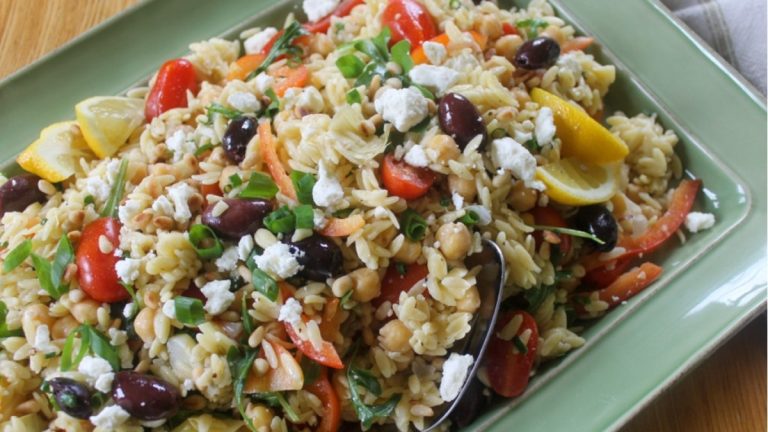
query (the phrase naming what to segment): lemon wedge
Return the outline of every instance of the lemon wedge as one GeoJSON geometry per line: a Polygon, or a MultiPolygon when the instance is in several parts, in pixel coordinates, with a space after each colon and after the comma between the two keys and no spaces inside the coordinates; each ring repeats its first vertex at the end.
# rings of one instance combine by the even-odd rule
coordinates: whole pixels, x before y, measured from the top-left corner
{"type": "Polygon", "coordinates": [[[49,126],[42,131],[39,138],[26,148],[17,158],[17,163],[27,171],[53,183],[60,182],[74,174],[79,158],[91,155],[80,131],[77,122],[69,121],[56,123],[49,126]]]}
{"type": "Polygon", "coordinates": [[[536,178],[547,185],[545,192],[550,198],[558,203],[575,206],[580,206],[604,202],[609,200],[616,192],[618,188],[619,170],[619,165],[600,165],[588,164],[575,159],[563,159],[557,162],[538,167],[536,173],[536,178]]]}
{"type": "Polygon", "coordinates": [[[562,140],[561,154],[563,158],[575,157],[589,163],[601,165],[614,163],[622,161],[629,152],[628,147],[618,138],[613,135],[605,128],[587,114],[571,104],[555,95],[539,88],[534,88],[531,93],[532,100],[542,106],[549,107],[553,112],[557,136],[562,140]]]}
{"type": "Polygon", "coordinates": [[[76,116],[86,142],[96,155],[102,158],[114,155],[126,142],[135,129],[144,122],[144,101],[136,98],[120,97],[93,97],[80,102],[75,106],[76,116]]]}

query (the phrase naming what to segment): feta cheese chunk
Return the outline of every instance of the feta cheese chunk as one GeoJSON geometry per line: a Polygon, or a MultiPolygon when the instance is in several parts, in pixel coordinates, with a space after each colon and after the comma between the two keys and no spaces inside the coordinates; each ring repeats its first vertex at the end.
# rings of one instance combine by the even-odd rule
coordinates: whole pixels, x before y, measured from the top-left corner
{"type": "Polygon", "coordinates": [[[246,261],[251,252],[254,248],[255,245],[253,237],[250,235],[245,235],[239,240],[237,248],[238,258],[243,261],[246,261]]]}
{"type": "Polygon", "coordinates": [[[452,201],[456,209],[459,210],[464,206],[464,198],[463,196],[459,194],[454,192],[452,195],[452,201]]]}
{"type": "Polygon", "coordinates": [[[123,316],[126,318],[130,319],[136,312],[135,308],[135,304],[133,302],[129,302],[124,306],[123,311],[123,316]]]}
{"type": "Polygon", "coordinates": [[[415,145],[405,154],[404,158],[405,162],[412,166],[417,167],[426,167],[429,165],[429,161],[423,147],[419,145],[415,145]]]}
{"type": "Polygon", "coordinates": [[[187,201],[195,194],[195,190],[187,183],[178,183],[168,188],[168,195],[172,201],[175,209],[174,218],[177,222],[186,222],[192,215],[187,201]]]}
{"type": "Polygon", "coordinates": [[[129,198],[123,205],[119,206],[118,211],[118,217],[122,224],[125,225],[132,223],[133,219],[143,210],[143,206],[141,201],[134,199],[129,198]]]}
{"type": "Polygon", "coordinates": [[[442,376],[439,389],[440,395],[443,400],[447,402],[454,400],[458,396],[462,386],[466,380],[474,360],[473,356],[468,354],[462,355],[455,353],[451,353],[450,357],[446,360],[443,366],[442,376]]]}
{"type": "Polygon", "coordinates": [[[458,79],[460,75],[456,70],[447,67],[430,65],[417,65],[410,70],[409,76],[414,83],[436,90],[436,93],[439,95],[452,86],[458,79]]]}
{"type": "Polygon", "coordinates": [[[260,53],[266,45],[279,31],[273,27],[269,27],[253,35],[246,39],[243,43],[246,54],[253,54],[260,53]]]}
{"type": "Polygon", "coordinates": [[[429,41],[425,41],[422,45],[425,55],[430,63],[434,65],[438,65],[442,64],[446,57],[447,53],[446,47],[442,44],[435,42],[429,41]]]}
{"type": "Polygon", "coordinates": [[[152,210],[158,215],[169,217],[173,217],[174,213],[174,209],[173,205],[165,195],[161,195],[152,203],[152,210]]]}
{"type": "Polygon", "coordinates": [[[105,202],[109,198],[110,190],[110,184],[103,179],[98,177],[89,177],[85,179],[85,187],[84,189],[87,194],[92,196],[96,202],[100,203],[105,202]]]}
{"type": "Polygon", "coordinates": [[[386,88],[379,93],[374,102],[375,110],[387,121],[393,124],[396,129],[401,132],[406,132],[414,126],[418,124],[426,118],[428,111],[428,104],[427,100],[420,91],[412,87],[402,89],[386,88]]]}
{"type": "Polygon", "coordinates": [[[197,148],[193,140],[188,139],[187,135],[183,129],[178,129],[171,136],[166,139],[166,145],[173,153],[172,161],[175,163],[181,161],[185,154],[194,154],[197,148]]]}
{"type": "Polygon", "coordinates": [[[711,228],[715,224],[715,219],[714,215],[709,213],[695,212],[691,212],[686,215],[685,224],[686,228],[692,233],[697,233],[697,232],[711,228]]]}
{"type": "Polygon", "coordinates": [[[58,351],[58,349],[55,345],[51,343],[50,334],[50,330],[47,324],[41,324],[36,327],[33,346],[37,351],[45,353],[54,352],[58,351]]]}
{"type": "Polygon", "coordinates": [[[106,393],[111,392],[112,382],[114,378],[114,374],[110,365],[107,361],[99,357],[93,356],[85,356],[78,366],[78,371],[84,375],[88,381],[88,383],[99,391],[106,393]]]}
{"type": "Polygon", "coordinates": [[[256,88],[261,94],[265,94],[267,90],[271,88],[275,83],[275,79],[263,72],[254,78],[256,88]]]}
{"type": "Polygon", "coordinates": [[[226,102],[235,109],[245,113],[252,113],[257,111],[262,107],[256,96],[251,93],[245,92],[236,92],[229,95],[226,102]]]}
{"type": "Polygon", "coordinates": [[[130,414],[118,405],[112,405],[104,408],[95,416],[90,416],[89,419],[92,424],[98,428],[105,431],[114,431],[130,419],[130,414]]]}
{"type": "Polygon", "coordinates": [[[327,171],[325,164],[321,159],[318,166],[318,176],[317,181],[313,187],[312,192],[313,199],[316,205],[323,207],[329,207],[338,203],[344,196],[344,191],[338,179],[327,171]]]}
{"type": "Polygon", "coordinates": [[[303,268],[297,261],[297,257],[301,257],[305,254],[296,248],[283,243],[277,242],[266,248],[262,255],[254,257],[254,261],[259,269],[277,277],[281,279],[285,279],[294,276],[303,268]]]}
{"type": "Polygon", "coordinates": [[[169,300],[165,302],[164,302],[161,309],[162,313],[167,317],[172,320],[174,320],[178,317],[176,316],[175,301],[173,300],[169,300]]]}
{"type": "Polygon", "coordinates": [[[282,322],[286,322],[296,327],[302,323],[302,318],[303,308],[299,301],[294,298],[288,298],[284,304],[281,307],[279,311],[278,321],[282,322]]]}
{"type": "Polygon", "coordinates": [[[115,263],[115,270],[119,279],[121,279],[124,283],[128,284],[132,284],[138,279],[140,272],[140,266],[141,260],[139,259],[125,258],[127,259],[120,260],[115,263]]]}
{"type": "Polygon", "coordinates": [[[239,257],[238,247],[230,246],[223,252],[222,256],[215,260],[215,264],[220,272],[228,272],[233,270],[236,268],[239,257]]]}
{"type": "Polygon", "coordinates": [[[340,2],[340,0],[304,0],[303,5],[303,9],[309,21],[312,22],[317,21],[331,14],[336,8],[340,2]]]}
{"type": "Polygon", "coordinates": [[[206,283],[201,289],[201,291],[207,300],[204,309],[212,315],[217,315],[223,313],[231,304],[235,300],[235,294],[229,291],[230,285],[230,280],[220,280],[206,283]]]}
{"type": "Polygon", "coordinates": [[[544,186],[541,182],[535,180],[536,164],[536,159],[525,147],[513,139],[505,136],[504,138],[493,140],[491,144],[491,157],[492,161],[499,170],[508,170],[517,178],[523,181],[527,187],[543,190],[544,186]]]}
{"type": "Polygon", "coordinates": [[[550,144],[555,134],[556,130],[554,122],[552,110],[548,107],[542,107],[539,111],[535,120],[535,135],[537,142],[540,146],[544,146],[550,144]]]}

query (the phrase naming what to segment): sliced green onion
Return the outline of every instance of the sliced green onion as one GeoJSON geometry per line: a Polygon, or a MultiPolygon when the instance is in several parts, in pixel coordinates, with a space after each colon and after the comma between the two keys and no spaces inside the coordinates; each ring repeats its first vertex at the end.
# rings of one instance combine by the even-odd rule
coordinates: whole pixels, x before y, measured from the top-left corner
{"type": "Polygon", "coordinates": [[[196,298],[182,296],[174,297],[174,307],[177,320],[183,324],[188,325],[196,326],[205,321],[205,313],[202,301],[196,298]]]}
{"type": "Polygon", "coordinates": [[[524,145],[528,150],[532,152],[536,152],[541,150],[541,146],[538,143],[537,139],[534,137],[525,142],[524,145]]]}
{"type": "Polygon", "coordinates": [[[449,7],[454,10],[459,8],[461,5],[461,4],[460,0],[450,0],[449,3],[449,7]]]}
{"type": "Polygon", "coordinates": [[[68,266],[74,259],[74,250],[70,241],[66,235],[63,235],[58,243],[51,270],[51,280],[53,284],[57,286],[57,291],[63,295],[63,291],[68,291],[68,286],[66,287],[61,285],[62,278],[68,266]]]}
{"type": "Polygon", "coordinates": [[[270,103],[264,110],[264,115],[265,115],[271,118],[275,116],[280,110],[280,101],[275,93],[271,87],[265,91],[265,95],[270,98],[270,103]]]}
{"type": "Polygon", "coordinates": [[[264,220],[264,226],[269,230],[275,234],[282,233],[289,233],[295,229],[296,219],[294,214],[287,206],[283,206],[267,215],[267,216],[264,220]]]}
{"type": "Polygon", "coordinates": [[[189,230],[189,240],[199,257],[208,260],[220,257],[223,253],[223,245],[212,229],[205,225],[201,224],[193,224],[189,230]]]}
{"type": "Polygon", "coordinates": [[[304,204],[305,205],[300,205],[294,208],[295,220],[295,225],[297,229],[314,229],[314,212],[312,206],[304,204]]]}
{"type": "Polygon", "coordinates": [[[301,49],[293,44],[294,39],[308,33],[298,21],[293,21],[285,28],[282,34],[272,46],[269,51],[266,57],[258,68],[248,75],[246,81],[255,77],[266,70],[279,56],[284,55],[290,56],[301,52],[301,49]]]}
{"type": "Polygon", "coordinates": [[[0,300],[0,338],[3,338],[15,336],[22,336],[23,332],[21,329],[11,330],[8,329],[6,319],[8,310],[6,304],[0,300]]]}
{"type": "Polygon", "coordinates": [[[278,188],[270,176],[259,172],[253,172],[250,177],[247,186],[240,192],[239,197],[244,198],[253,198],[272,199],[278,191],[278,188]]]}
{"type": "Polygon", "coordinates": [[[423,239],[426,233],[427,223],[425,219],[415,211],[411,209],[407,209],[400,217],[400,223],[402,231],[409,240],[415,241],[419,241],[423,239]]]}
{"type": "Polygon", "coordinates": [[[206,152],[213,149],[215,147],[211,144],[209,143],[204,145],[203,145],[196,149],[194,153],[195,158],[200,156],[206,152]]]}
{"type": "Polygon", "coordinates": [[[14,248],[7,256],[3,264],[3,273],[9,273],[17,267],[30,255],[32,247],[32,243],[30,239],[27,239],[14,248]]]}
{"type": "Polygon", "coordinates": [[[128,165],[128,160],[122,158],[118,172],[106,203],[101,213],[101,217],[110,217],[115,218],[117,215],[118,208],[124,192],[128,165]]]}
{"type": "Polygon", "coordinates": [[[349,54],[339,57],[336,61],[336,65],[337,67],[345,78],[357,78],[362,72],[365,66],[362,60],[353,54],[349,54]]]}
{"type": "Polygon", "coordinates": [[[84,206],[95,203],[95,198],[91,195],[86,195],[83,202],[84,206]]]}
{"type": "Polygon", "coordinates": [[[90,345],[91,334],[85,325],[81,325],[69,334],[65,341],[62,351],[60,367],[62,371],[68,371],[76,367],[89,351],[90,345]],[[74,359],[72,358],[74,347],[74,339],[79,336],[80,338],[80,348],[74,359]]]}
{"type": "Polygon", "coordinates": [[[533,228],[537,230],[545,230],[561,234],[570,235],[574,237],[578,237],[582,238],[589,239],[601,245],[605,244],[605,242],[596,236],[590,233],[584,231],[568,228],[551,226],[539,225],[533,225],[533,228]]]}
{"type": "Polygon", "coordinates": [[[407,40],[403,39],[394,45],[391,49],[391,54],[392,60],[403,68],[403,73],[406,74],[413,68],[414,62],[411,56],[411,43],[407,40]]]}
{"type": "Polygon", "coordinates": [[[359,103],[358,104],[362,102],[362,98],[358,90],[356,89],[351,89],[346,95],[346,99],[347,103],[351,105],[357,103],[359,103]]]}
{"type": "Polygon", "coordinates": [[[240,174],[234,173],[236,174],[232,174],[229,178],[230,182],[233,187],[237,187],[241,185],[243,183],[242,178],[238,175],[240,174]]]}
{"type": "Polygon", "coordinates": [[[51,263],[39,255],[32,253],[31,255],[36,274],[41,287],[53,298],[57,299],[62,295],[58,291],[57,287],[53,284],[51,276],[52,271],[51,267],[51,263]]]}
{"type": "Polygon", "coordinates": [[[279,292],[279,289],[276,281],[265,272],[258,268],[254,267],[252,270],[252,283],[255,290],[263,295],[273,302],[277,300],[279,292]]]}
{"type": "Polygon", "coordinates": [[[473,211],[469,210],[465,212],[465,215],[460,218],[459,221],[460,222],[470,227],[476,225],[479,221],[479,216],[473,211]]]}
{"type": "Polygon", "coordinates": [[[90,347],[93,353],[110,363],[114,371],[120,371],[120,360],[116,348],[111,345],[108,338],[106,338],[101,332],[86,324],[84,325],[88,330],[86,331],[90,332],[90,347]]]}
{"type": "Polygon", "coordinates": [[[316,179],[312,174],[299,171],[292,171],[290,175],[291,180],[296,191],[298,201],[302,204],[314,204],[312,192],[316,183],[316,179]]]}

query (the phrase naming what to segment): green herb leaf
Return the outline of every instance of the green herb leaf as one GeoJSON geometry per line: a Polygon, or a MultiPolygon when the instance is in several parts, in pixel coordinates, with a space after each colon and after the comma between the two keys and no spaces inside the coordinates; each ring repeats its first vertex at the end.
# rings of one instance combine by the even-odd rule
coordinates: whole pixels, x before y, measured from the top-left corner
{"type": "Polygon", "coordinates": [[[227,108],[222,105],[218,103],[212,103],[206,107],[206,114],[210,119],[214,113],[219,114],[228,119],[233,119],[242,116],[243,112],[239,111],[239,110],[227,108]]]}
{"type": "Polygon", "coordinates": [[[128,159],[122,159],[120,165],[118,172],[108,198],[101,213],[101,217],[110,217],[115,218],[117,215],[118,208],[124,192],[125,186],[128,163],[128,159]]]}
{"type": "Polygon", "coordinates": [[[285,28],[283,33],[273,45],[266,57],[259,67],[249,74],[245,81],[252,79],[263,72],[279,57],[283,55],[294,56],[301,55],[301,48],[293,45],[295,39],[308,33],[298,21],[293,21],[285,28]]]}
{"type": "Polygon", "coordinates": [[[253,172],[250,177],[247,186],[240,192],[239,197],[242,198],[253,198],[272,199],[278,191],[278,188],[270,176],[260,172],[253,172]]]}
{"type": "Polygon", "coordinates": [[[355,87],[361,86],[370,86],[373,76],[378,75],[385,77],[387,76],[387,70],[385,64],[376,61],[372,61],[366,65],[362,72],[355,82],[355,87]]]}
{"type": "Polygon", "coordinates": [[[272,88],[270,88],[265,91],[265,95],[268,96],[271,102],[264,110],[264,115],[269,116],[267,117],[273,118],[280,110],[280,103],[279,99],[272,88]]]}
{"type": "Polygon", "coordinates": [[[534,137],[531,138],[524,143],[524,146],[531,152],[537,152],[541,150],[541,146],[538,143],[537,139],[534,137]]]}
{"type": "Polygon", "coordinates": [[[209,143],[201,146],[195,150],[194,155],[195,157],[199,157],[206,152],[213,149],[215,147],[211,144],[209,143]]]}
{"type": "Polygon", "coordinates": [[[14,248],[6,257],[5,261],[3,263],[3,272],[8,273],[10,272],[20,265],[30,255],[32,248],[32,243],[30,239],[27,239],[14,248]]]}
{"type": "Polygon", "coordinates": [[[297,229],[314,229],[314,213],[313,209],[311,205],[304,204],[298,206],[294,208],[295,220],[295,225],[297,229]]]}
{"type": "Polygon", "coordinates": [[[254,266],[251,270],[252,274],[252,283],[255,290],[263,295],[273,302],[277,300],[279,292],[279,289],[276,281],[272,277],[262,270],[254,266]]]}
{"type": "MultiPolygon", "coordinates": [[[[300,418],[294,409],[285,399],[281,393],[277,392],[268,392],[264,393],[256,393],[252,395],[253,398],[264,402],[274,408],[282,408],[285,415],[288,420],[295,423],[299,422],[300,418]]],[[[305,385],[306,383],[306,377],[305,379],[305,385]]]]}
{"type": "Polygon", "coordinates": [[[460,0],[450,0],[449,3],[449,7],[454,10],[458,9],[461,5],[461,4],[460,0]]]}
{"type": "Polygon", "coordinates": [[[90,347],[92,352],[98,356],[109,362],[114,371],[120,371],[120,360],[116,349],[110,344],[109,339],[105,337],[102,333],[85,323],[85,327],[90,334],[90,347]]]}
{"type": "Polygon", "coordinates": [[[241,185],[243,181],[239,174],[235,173],[236,174],[233,174],[229,177],[230,183],[233,187],[237,187],[241,185]]]}
{"type": "Polygon", "coordinates": [[[545,286],[534,287],[524,291],[523,296],[529,305],[527,309],[532,313],[538,310],[538,309],[552,292],[554,292],[555,287],[551,285],[547,285],[545,286]]]}
{"type": "Polygon", "coordinates": [[[533,228],[539,230],[545,230],[550,231],[556,233],[570,235],[574,237],[578,237],[582,238],[589,239],[601,245],[605,244],[605,242],[596,236],[590,233],[584,231],[568,228],[551,226],[539,225],[533,225],[533,228]]]}
{"type": "Polygon", "coordinates": [[[290,177],[296,193],[298,201],[302,204],[307,204],[312,205],[314,204],[312,192],[316,183],[316,178],[312,174],[299,171],[291,171],[290,177]]]}
{"type": "Polygon", "coordinates": [[[84,197],[83,204],[85,206],[96,203],[95,202],[95,198],[91,195],[87,195],[84,197]]]}
{"type": "Polygon", "coordinates": [[[283,206],[272,212],[264,219],[264,226],[269,230],[275,234],[282,233],[289,233],[295,229],[296,221],[294,213],[287,206],[283,206]]]}
{"type": "Polygon", "coordinates": [[[516,27],[519,29],[525,29],[526,31],[527,38],[531,39],[536,37],[541,29],[546,28],[549,24],[548,22],[540,18],[533,19],[529,19],[521,20],[516,22],[516,27]]]}
{"type": "Polygon", "coordinates": [[[74,251],[70,241],[66,235],[63,235],[58,243],[53,262],[51,272],[51,280],[54,285],[56,285],[57,292],[62,293],[68,291],[68,286],[62,286],[61,284],[62,278],[68,266],[74,259],[74,251]]]}
{"type": "Polygon", "coordinates": [[[466,211],[464,216],[462,216],[459,220],[459,222],[463,223],[469,227],[476,225],[479,221],[479,216],[473,211],[470,210],[466,211]]]}
{"type": "Polygon", "coordinates": [[[255,329],[255,325],[252,317],[248,312],[248,308],[247,301],[251,291],[250,290],[244,291],[241,297],[241,318],[245,332],[244,336],[246,337],[250,336],[255,329]]]}
{"type": "Polygon", "coordinates": [[[349,386],[349,391],[353,407],[364,429],[369,429],[377,418],[381,418],[389,416],[395,408],[400,400],[401,394],[392,395],[384,404],[371,405],[367,405],[363,402],[357,386],[362,386],[376,396],[377,393],[371,390],[378,390],[378,394],[382,392],[380,385],[374,376],[368,371],[355,368],[352,365],[358,347],[354,347],[352,353],[352,359],[349,364],[346,374],[349,386]]]}
{"type": "Polygon", "coordinates": [[[362,72],[365,66],[362,60],[353,54],[347,54],[337,59],[336,64],[337,67],[345,78],[357,78],[362,72]]]}
{"type": "Polygon", "coordinates": [[[522,339],[519,336],[515,335],[512,339],[512,341],[514,345],[518,352],[522,354],[526,354],[528,350],[527,346],[523,343],[522,339]]]}
{"type": "Polygon", "coordinates": [[[348,217],[355,210],[352,208],[345,208],[347,209],[342,209],[334,212],[332,213],[333,217],[334,217],[342,219],[348,217]]]}
{"type": "Polygon", "coordinates": [[[396,269],[399,275],[404,276],[407,272],[407,267],[404,263],[400,262],[398,262],[394,265],[396,265],[396,269]]]}
{"type": "Polygon", "coordinates": [[[411,56],[411,43],[407,40],[403,39],[394,45],[391,49],[391,54],[392,60],[403,68],[403,73],[406,74],[413,68],[414,62],[411,56]]]}
{"type": "Polygon", "coordinates": [[[174,297],[174,307],[176,316],[179,322],[186,325],[196,326],[205,321],[205,313],[202,301],[196,298],[192,298],[183,296],[174,297]]]}
{"type": "Polygon", "coordinates": [[[358,104],[362,102],[362,98],[358,90],[356,88],[351,90],[346,94],[346,102],[351,105],[357,103],[359,103],[358,104]]]}
{"type": "Polygon", "coordinates": [[[189,229],[189,240],[199,257],[208,260],[220,257],[223,253],[224,247],[212,229],[205,225],[201,224],[194,224],[189,229]]]}
{"type": "Polygon", "coordinates": [[[53,284],[51,275],[52,271],[51,267],[51,263],[39,255],[32,253],[31,255],[36,274],[42,288],[54,299],[58,299],[61,295],[58,291],[57,286],[53,284]]]}
{"type": "MultiPolygon", "coordinates": [[[[413,87],[420,91],[425,98],[435,101],[436,99],[435,95],[429,90],[423,86],[418,84],[410,83],[410,87],[413,87]]],[[[426,118],[429,119],[429,117],[426,118]]],[[[415,125],[414,128],[416,127],[415,125]]]]}
{"type": "Polygon", "coordinates": [[[427,223],[425,219],[415,211],[411,209],[407,209],[400,217],[401,230],[409,240],[415,241],[419,241],[423,239],[426,233],[427,223]]]}
{"type": "Polygon", "coordinates": [[[491,132],[490,137],[492,139],[500,139],[505,137],[508,136],[507,131],[503,128],[496,128],[491,132]]]}
{"type": "Polygon", "coordinates": [[[305,387],[312,384],[320,377],[321,369],[320,365],[306,356],[302,356],[300,361],[300,365],[302,369],[304,376],[304,383],[305,387]]]}
{"type": "Polygon", "coordinates": [[[243,390],[249,371],[258,352],[256,349],[245,346],[243,354],[233,345],[227,353],[227,361],[229,366],[233,384],[234,400],[240,414],[248,426],[250,430],[257,432],[252,420],[245,414],[246,402],[243,398],[243,390]]]}
{"type": "Polygon", "coordinates": [[[0,301],[0,338],[3,338],[15,336],[22,336],[23,334],[22,329],[10,330],[8,329],[6,320],[8,309],[4,302],[0,301]]]}
{"type": "Polygon", "coordinates": [[[141,298],[137,294],[132,285],[123,282],[119,282],[122,287],[128,292],[131,298],[134,305],[132,309],[133,310],[132,317],[143,304],[141,298]]]}
{"type": "Polygon", "coordinates": [[[376,41],[376,38],[372,39],[359,40],[354,42],[354,48],[370,57],[373,62],[380,63],[386,63],[389,59],[389,54],[387,51],[387,44],[385,43],[382,48],[376,41]]]}
{"type": "Polygon", "coordinates": [[[360,386],[364,388],[371,393],[376,396],[380,396],[382,391],[381,386],[378,380],[370,371],[361,369],[354,368],[350,368],[349,374],[351,375],[355,383],[360,386]]]}
{"type": "Polygon", "coordinates": [[[90,345],[90,333],[84,326],[80,326],[70,333],[66,339],[62,351],[60,367],[62,371],[68,371],[78,366],[78,365],[88,352],[90,345]],[[79,336],[81,340],[79,350],[74,359],[72,357],[75,339],[75,338],[79,336]]]}

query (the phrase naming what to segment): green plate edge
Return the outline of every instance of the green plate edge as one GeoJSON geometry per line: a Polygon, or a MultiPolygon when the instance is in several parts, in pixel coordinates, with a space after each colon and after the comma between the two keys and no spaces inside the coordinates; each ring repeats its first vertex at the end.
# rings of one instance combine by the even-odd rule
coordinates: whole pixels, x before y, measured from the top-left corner
{"type": "MultiPolygon", "coordinates": [[[[639,0],[624,1],[620,10],[609,0],[571,0],[559,7],[568,19],[597,37],[607,52],[620,53],[619,62],[633,72],[631,78],[648,90],[664,111],[676,113],[675,123],[695,137],[713,157],[740,169],[752,201],[738,227],[711,252],[700,257],[689,272],[676,276],[672,287],[646,296],[609,316],[611,330],[589,340],[587,349],[556,366],[550,379],[535,381],[531,392],[500,419],[498,410],[488,414],[470,430],[604,430],[617,428],[668,384],[694,365],[760,310],[765,301],[765,141],[765,108],[764,103],[695,39],[686,32],[655,2],[639,0]],[[632,34],[642,36],[641,45],[633,41],[632,34]]],[[[251,16],[260,12],[262,24],[294,7],[269,0],[233,0],[215,4],[201,0],[145,1],[106,22],[0,83],[0,160],[10,160],[49,123],[73,118],[73,103],[91,95],[119,93],[146,79],[164,59],[185,53],[189,42],[224,33],[253,21],[251,16]]]]}

